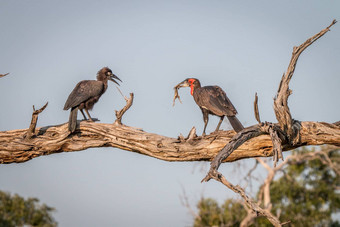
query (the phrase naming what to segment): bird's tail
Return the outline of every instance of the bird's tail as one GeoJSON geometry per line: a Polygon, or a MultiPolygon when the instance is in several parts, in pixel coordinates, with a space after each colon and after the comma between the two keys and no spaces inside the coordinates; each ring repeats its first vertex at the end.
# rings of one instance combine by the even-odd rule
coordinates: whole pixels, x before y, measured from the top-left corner
{"type": "Polygon", "coordinates": [[[243,125],[241,123],[236,116],[227,116],[228,119],[233,128],[236,132],[238,132],[244,129],[243,125]]]}
{"type": "Polygon", "coordinates": [[[78,107],[72,107],[71,112],[70,110],[69,123],[68,127],[70,132],[72,133],[76,130],[77,122],[77,117],[78,107]]]}

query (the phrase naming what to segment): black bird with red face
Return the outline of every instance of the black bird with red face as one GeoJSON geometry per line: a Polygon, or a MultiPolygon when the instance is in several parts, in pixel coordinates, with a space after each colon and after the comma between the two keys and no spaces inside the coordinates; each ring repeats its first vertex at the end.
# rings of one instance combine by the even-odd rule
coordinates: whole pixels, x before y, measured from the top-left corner
{"type": "Polygon", "coordinates": [[[196,103],[200,108],[203,114],[203,119],[205,124],[202,136],[205,135],[205,131],[208,123],[209,118],[208,114],[219,116],[220,120],[215,131],[218,131],[221,124],[226,115],[234,130],[238,132],[244,129],[243,125],[240,122],[235,115],[238,113],[235,108],[229,99],[224,91],[218,86],[207,86],[201,87],[200,81],[195,78],[188,78],[178,85],[180,87],[190,87],[191,91],[190,92],[194,99],[196,103]]]}
{"type": "Polygon", "coordinates": [[[78,83],[69,96],[64,106],[64,110],[71,109],[69,120],[69,125],[68,127],[70,132],[74,132],[76,128],[77,120],[77,112],[79,108],[85,120],[87,119],[83,111],[83,108],[89,117],[89,121],[93,121],[88,111],[93,109],[94,104],[98,101],[101,96],[106,90],[108,86],[108,80],[112,81],[118,85],[120,85],[114,79],[121,81],[117,76],[112,73],[111,69],[105,67],[98,71],[97,76],[97,80],[84,80],[78,83]]]}

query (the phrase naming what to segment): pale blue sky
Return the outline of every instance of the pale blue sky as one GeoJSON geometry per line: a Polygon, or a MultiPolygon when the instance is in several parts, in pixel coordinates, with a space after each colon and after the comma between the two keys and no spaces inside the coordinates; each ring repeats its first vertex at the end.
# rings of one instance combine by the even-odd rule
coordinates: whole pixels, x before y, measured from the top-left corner
{"type": "MultiPolygon", "coordinates": [[[[254,93],[258,91],[260,112],[262,121],[276,121],[272,106],[279,81],[289,62],[293,46],[298,45],[330,24],[333,19],[340,19],[340,3],[336,1],[263,1],[193,0],[189,1],[93,1],[0,0],[0,73],[11,72],[8,76],[0,79],[0,101],[2,108],[0,112],[0,130],[27,128],[30,122],[33,104],[39,108],[48,101],[48,107],[39,117],[38,126],[54,125],[66,122],[70,113],[62,110],[67,97],[77,82],[86,79],[95,79],[96,72],[103,66],[107,66],[122,79],[121,89],[125,95],[135,92],[134,104],[122,119],[125,124],[175,138],[181,133],[186,135],[193,125],[201,135],[203,127],[202,115],[189,93],[189,89],[179,90],[183,103],[172,107],[173,87],[184,79],[192,76],[200,79],[203,85],[218,85],[223,88],[239,112],[238,117],[244,125],[249,126],[256,123],[253,114],[254,93]]],[[[26,196],[33,196],[57,209],[55,216],[61,226],[190,226],[193,219],[179,201],[183,186],[193,206],[202,194],[222,200],[233,195],[217,182],[199,183],[206,173],[198,171],[200,163],[171,163],[112,148],[106,148],[44,156],[22,164],[0,165],[0,189],[26,196]]],[[[340,120],[339,90],[340,80],[340,25],[336,24],[328,33],[305,51],[300,58],[291,85],[293,93],[289,100],[290,109],[294,118],[302,120],[334,122],[340,120]]],[[[114,110],[122,108],[125,103],[112,82],[107,91],[95,106],[92,115],[105,123],[114,122],[114,110]]],[[[238,184],[240,175],[231,172],[236,164],[224,164],[220,170],[227,178],[238,184]]],[[[210,117],[207,133],[215,129],[218,118],[210,117]]],[[[230,129],[229,124],[225,120],[221,129],[230,129]]],[[[249,160],[245,165],[253,163],[249,160]]]]}

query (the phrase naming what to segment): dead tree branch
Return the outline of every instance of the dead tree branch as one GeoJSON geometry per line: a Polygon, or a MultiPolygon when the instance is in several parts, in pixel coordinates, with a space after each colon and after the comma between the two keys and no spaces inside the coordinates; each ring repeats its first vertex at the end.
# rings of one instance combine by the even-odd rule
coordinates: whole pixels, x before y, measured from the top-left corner
{"type": "Polygon", "coordinates": [[[241,196],[248,207],[258,216],[263,216],[267,217],[270,222],[275,226],[282,226],[279,221],[278,218],[273,215],[265,209],[262,209],[252,198],[248,197],[244,191],[241,187],[237,185],[235,186],[228,181],[226,179],[223,175],[219,174],[217,171],[212,174],[212,178],[220,182],[230,189],[235,192],[241,196]]]}
{"type": "Polygon", "coordinates": [[[47,107],[48,103],[48,101],[43,107],[38,110],[35,110],[34,104],[33,107],[32,119],[30,125],[25,136],[25,140],[30,140],[35,134],[36,125],[38,120],[38,115],[47,107]]]}
{"type": "Polygon", "coordinates": [[[255,94],[254,107],[254,111],[255,117],[258,123],[260,124],[261,122],[259,113],[258,104],[258,97],[256,92],[255,94]]]}
{"type": "Polygon", "coordinates": [[[286,72],[283,76],[280,83],[277,94],[274,100],[274,109],[276,117],[281,128],[286,133],[288,138],[288,142],[294,144],[298,143],[299,139],[300,124],[292,118],[288,105],[288,96],[293,93],[289,88],[289,83],[294,73],[295,69],[298,59],[303,51],[321,37],[329,31],[331,26],[332,26],[337,22],[334,19],[329,26],[307,40],[302,44],[298,47],[294,47],[291,59],[288,67],[286,72]]]}
{"type": "Polygon", "coordinates": [[[0,74],[0,78],[8,75],[10,73],[6,73],[4,74],[0,74]]]}
{"type": "Polygon", "coordinates": [[[290,163],[294,163],[305,162],[305,161],[318,159],[319,160],[325,165],[326,165],[331,169],[335,172],[334,173],[340,176],[340,167],[337,162],[333,162],[330,157],[329,154],[331,152],[339,149],[338,147],[332,146],[328,146],[328,147],[321,150],[320,151],[310,152],[303,154],[293,155],[289,156],[289,161],[290,163]]]}
{"type": "MultiPolygon", "coordinates": [[[[22,140],[28,129],[23,129],[7,131],[0,131],[0,163],[17,163],[27,161],[40,156],[62,152],[79,151],[95,147],[111,147],[139,153],[159,159],[167,161],[212,161],[221,149],[232,139],[235,134],[234,130],[226,131],[221,131],[217,134],[208,135],[203,138],[199,136],[188,140],[177,138],[173,138],[146,132],[138,128],[121,125],[98,123],[81,121],[79,125],[79,134],[68,135],[67,123],[60,125],[43,127],[35,129],[37,135],[27,142],[22,140]]],[[[297,147],[308,145],[317,145],[330,144],[340,146],[340,126],[319,122],[302,122],[301,140],[299,144],[292,146],[288,144],[283,146],[283,151],[291,150],[297,147]]],[[[240,159],[258,157],[269,157],[273,155],[271,138],[267,135],[263,135],[246,142],[233,152],[225,161],[222,156],[222,162],[232,162],[240,159]]],[[[252,128],[260,127],[257,125],[252,128]]]]}
{"type": "Polygon", "coordinates": [[[116,119],[115,124],[122,125],[122,124],[121,120],[126,111],[132,106],[133,102],[134,94],[132,93],[130,93],[130,98],[126,98],[124,95],[125,102],[126,100],[126,105],[119,111],[115,111],[116,119]]]}

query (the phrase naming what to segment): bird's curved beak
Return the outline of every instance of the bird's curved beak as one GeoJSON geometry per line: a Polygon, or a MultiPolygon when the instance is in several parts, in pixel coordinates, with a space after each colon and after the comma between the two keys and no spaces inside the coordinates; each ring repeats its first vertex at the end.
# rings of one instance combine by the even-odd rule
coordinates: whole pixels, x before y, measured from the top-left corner
{"type": "Polygon", "coordinates": [[[111,74],[109,78],[109,80],[110,80],[117,84],[118,85],[120,84],[115,80],[113,79],[116,79],[120,81],[121,82],[122,82],[115,74],[111,74]]]}
{"type": "Polygon", "coordinates": [[[182,87],[189,87],[190,85],[188,81],[188,79],[186,79],[177,85],[175,86],[179,88],[182,87]]]}

